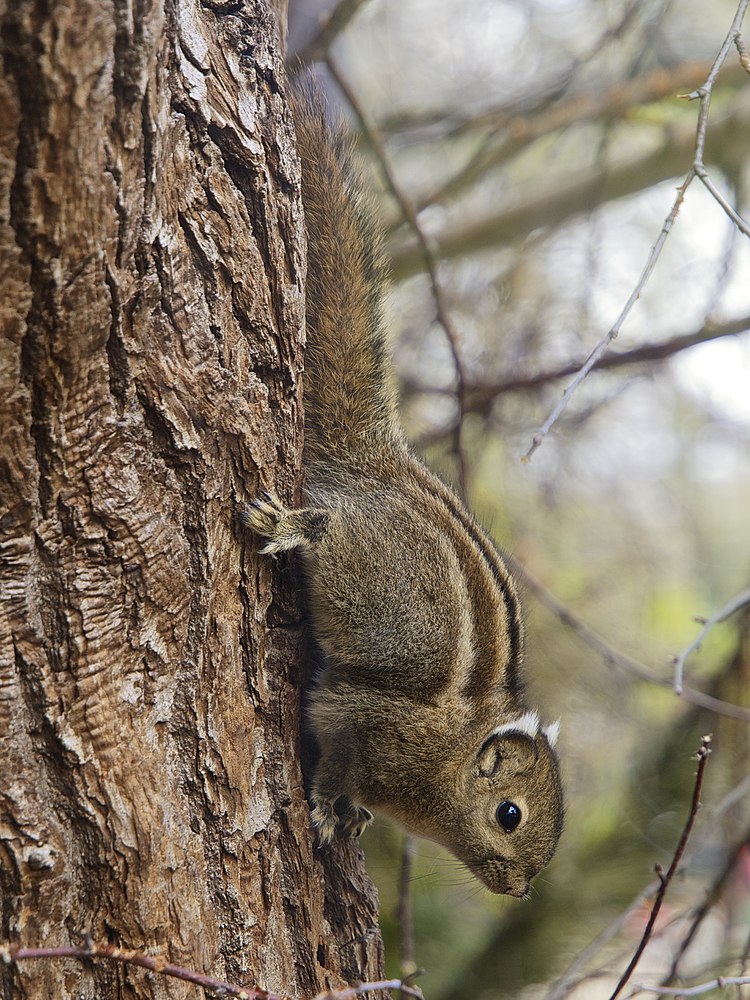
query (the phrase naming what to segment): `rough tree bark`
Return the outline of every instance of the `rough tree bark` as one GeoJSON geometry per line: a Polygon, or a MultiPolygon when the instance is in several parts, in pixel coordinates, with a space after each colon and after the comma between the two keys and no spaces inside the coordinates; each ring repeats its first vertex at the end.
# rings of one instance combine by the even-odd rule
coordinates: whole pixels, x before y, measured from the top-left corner
{"type": "MultiPolygon", "coordinates": [[[[236,505],[265,485],[291,500],[298,486],[301,439],[300,391],[303,332],[304,250],[297,164],[272,18],[262,0],[0,0],[4,69],[0,83],[1,469],[0,771],[0,939],[28,946],[108,942],[167,955],[171,961],[234,981],[306,997],[343,981],[378,978],[383,970],[374,892],[354,849],[341,844],[322,858],[313,849],[300,766],[301,629],[290,567],[259,556],[235,520],[236,505]]],[[[199,988],[121,965],[28,962],[0,969],[0,996],[19,998],[197,997],[199,988]]]]}

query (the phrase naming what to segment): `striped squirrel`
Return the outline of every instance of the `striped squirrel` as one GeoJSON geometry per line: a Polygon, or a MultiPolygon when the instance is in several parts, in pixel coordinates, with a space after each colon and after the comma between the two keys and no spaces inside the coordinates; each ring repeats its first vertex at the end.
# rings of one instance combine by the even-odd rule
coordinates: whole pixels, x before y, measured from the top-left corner
{"type": "Polygon", "coordinates": [[[396,413],[381,313],[385,268],[381,237],[367,205],[344,131],[328,123],[324,101],[309,88],[297,91],[292,100],[303,176],[302,195],[308,234],[305,475],[308,507],[291,510],[271,494],[263,493],[241,515],[246,525],[266,540],[264,554],[299,548],[303,554],[311,625],[325,662],[310,697],[308,720],[321,752],[311,786],[312,819],[320,846],[330,843],[335,834],[357,837],[372,819],[371,807],[383,811],[411,831],[445,846],[492,892],[526,897],[533,877],[549,862],[561,834],[563,808],[558,760],[554,749],[558,725],[543,728],[524,700],[521,673],[523,626],[515,585],[500,553],[454,493],[422,464],[407,445],[396,413]]]}

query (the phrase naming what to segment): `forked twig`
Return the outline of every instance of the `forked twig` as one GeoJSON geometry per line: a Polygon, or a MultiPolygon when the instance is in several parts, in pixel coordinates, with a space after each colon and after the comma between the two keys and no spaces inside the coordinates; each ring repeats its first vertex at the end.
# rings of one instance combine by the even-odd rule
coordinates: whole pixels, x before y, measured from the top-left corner
{"type": "Polygon", "coordinates": [[[699,649],[709,631],[716,625],[723,622],[740,609],[750,604],[750,588],[736,596],[730,601],[712,617],[704,621],[702,628],[696,637],[675,659],[673,688],[677,694],[683,694],[684,669],[686,661],[691,654],[699,649]]]}

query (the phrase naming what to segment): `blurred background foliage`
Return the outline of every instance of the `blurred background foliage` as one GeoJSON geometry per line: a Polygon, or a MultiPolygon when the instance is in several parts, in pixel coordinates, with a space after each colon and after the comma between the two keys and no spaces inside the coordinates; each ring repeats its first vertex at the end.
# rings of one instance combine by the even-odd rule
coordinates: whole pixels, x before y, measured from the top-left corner
{"type": "MultiPolygon", "coordinates": [[[[701,86],[735,15],[736,2],[692,0],[345,0],[341,3],[292,0],[289,51],[314,67],[331,99],[360,131],[362,117],[376,133],[361,142],[367,176],[386,228],[394,280],[388,306],[406,430],[433,467],[458,482],[457,423],[470,505],[539,585],[526,591],[529,687],[548,720],[562,717],[561,751],[569,802],[562,848],[528,902],[493,898],[435,846],[417,842],[409,880],[414,954],[397,917],[403,833],[379,819],[363,840],[368,865],[380,891],[390,973],[416,962],[427,998],[607,997],[641,935],[650,906],[638,898],[654,884],[654,864],[668,867],[689,807],[701,734],[714,734],[703,801],[686,859],[634,981],[662,984],[705,899],[710,904],[671,981],[700,982],[716,975],[750,975],[750,624],[746,607],[714,629],[687,662],[687,685],[741,710],[717,712],[676,696],[670,688],[674,657],[697,636],[696,616],[709,617],[750,584],[750,244],[698,181],[691,186],[655,271],[608,356],[617,363],[590,375],[529,463],[519,460],[570,380],[555,371],[581,362],[611,326],[630,295],[694,155],[698,103],[679,98],[701,86]],[[465,395],[460,407],[456,367],[413,225],[404,217],[408,205],[432,254],[445,310],[458,336],[465,395]],[[582,627],[591,628],[606,646],[598,648],[582,627]],[[384,159],[400,198],[384,180],[384,159]],[[588,948],[611,925],[610,939],[588,948]]],[[[712,94],[705,159],[713,181],[746,220],[750,213],[750,78],[733,46],[712,94]]]]}

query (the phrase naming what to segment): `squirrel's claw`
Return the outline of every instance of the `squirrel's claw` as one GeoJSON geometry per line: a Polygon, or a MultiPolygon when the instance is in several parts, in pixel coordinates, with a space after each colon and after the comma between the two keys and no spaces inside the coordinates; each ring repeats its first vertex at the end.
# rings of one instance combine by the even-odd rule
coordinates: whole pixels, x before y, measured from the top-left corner
{"type": "Polygon", "coordinates": [[[373,815],[367,808],[359,806],[353,806],[345,814],[341,816],[339,823],[339,830],[342,836],[354,839],[359,837],[373,820],[373,815]]]}
{"type": "Polygon", "coordinates": [[[311,811],[311,818],[316,834],[317,847],[325,847],[333,840],[336,830],[338,819],[333,802],[329,800],[318,800],[311,811]]]}

